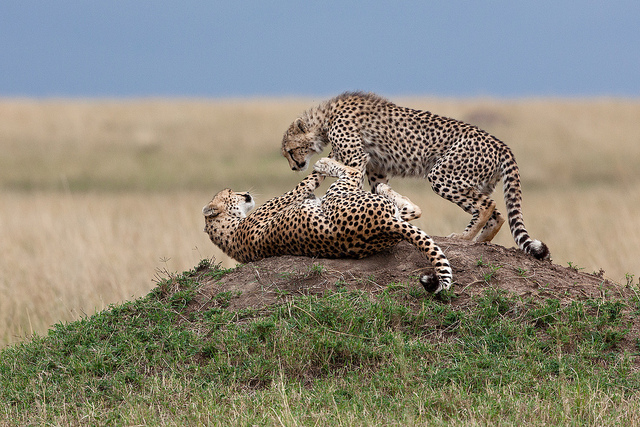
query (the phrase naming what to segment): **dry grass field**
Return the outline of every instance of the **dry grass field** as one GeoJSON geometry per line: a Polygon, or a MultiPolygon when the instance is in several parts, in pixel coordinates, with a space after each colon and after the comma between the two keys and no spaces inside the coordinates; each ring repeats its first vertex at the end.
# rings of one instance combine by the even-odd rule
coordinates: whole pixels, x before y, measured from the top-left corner
{"type": "MultiPolygon", "coordinates": [[[[111,304],[148,293],[161,271],[182,271],[193,267],[200,259],[213,257],[227,267],[235,264],[214,248],[202,230],[201,207],[222,187],[253,191],[260,203],[291,188],[303,175],[291,172],[279,150],[281,135],[295,116],[321,99],[181,100],[151,100],[121,101],[45,100],[0,100],[0,347],[18,341],[32,332],[43,333],[52,323],[75,319],[111,304]]],[[[532,236],[548,243],[555,263],[579,267],[588,272],[604,269],[606,277],[619,282],[638,281],[640,262],[640,101],[609,99],[529,99],[524,100],[404,98],[393,101],[475,123],[510,144],[522,169],[525,221],[532,236]]],[[[395,179],[391,184],[422,207],[424,216],[415,223],[433,235],[445,235],[462,230],[469,219],[459,208],[435,196],[425,181],[395,179]]],[[[494,242],[514,246],[506,226],[494,242]]],[[[503,207],[501,191],[497,188],[495,197],[503,207]]]]}

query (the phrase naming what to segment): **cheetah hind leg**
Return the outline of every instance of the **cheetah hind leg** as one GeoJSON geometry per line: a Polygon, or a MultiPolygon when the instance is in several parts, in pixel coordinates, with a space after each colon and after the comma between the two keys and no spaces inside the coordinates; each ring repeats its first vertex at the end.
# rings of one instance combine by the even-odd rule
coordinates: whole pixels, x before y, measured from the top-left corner
{"type": "Polygon", "coordinates": [[[389,185],[385,183],[377,183],[373,188],[373,192],[386,198],[394,204],[398,210],[399,218],[405,221],[410,221],[419,218],[421,215],[421,208],[415,204],[407,197],[403,196],[391,189],[389,185]]]}
{"type": "Polygon", "coordinates": [[[480,233],[475,239],[476,242],[489,242],[493,239],[500,229],[503,224],[505,220],[504,218],[496,208],[492,215],[483,228],[480,233]]]}
{"type": "Polygon", "coordinates": [[[496,202],[486,195],[473,191],[469,191],[467,197],[463,197],[461,201],[456,203],[460,206],[467,212],[472,214],[472,218],[462,234],[453,233],[447,237],[471,241],[476,237],[489,221],[492,217],[496,204],[496,202]]]}

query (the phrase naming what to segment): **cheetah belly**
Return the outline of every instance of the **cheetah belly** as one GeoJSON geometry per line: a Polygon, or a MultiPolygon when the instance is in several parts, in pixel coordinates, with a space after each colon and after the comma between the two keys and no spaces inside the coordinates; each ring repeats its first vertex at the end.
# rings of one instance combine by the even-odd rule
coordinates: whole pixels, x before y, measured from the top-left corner
{"type": "Polygon", "coordinates": [[[381,175],[400,177],[416,177],[425,178],[436,162],[437,158],[432,156],[423,156],[410,153],[408,147],[398,147],[394,149],[390,149],[383,146],[365,143],[364,149],[370,156],[370,161],[367,169],[381,175]]]}

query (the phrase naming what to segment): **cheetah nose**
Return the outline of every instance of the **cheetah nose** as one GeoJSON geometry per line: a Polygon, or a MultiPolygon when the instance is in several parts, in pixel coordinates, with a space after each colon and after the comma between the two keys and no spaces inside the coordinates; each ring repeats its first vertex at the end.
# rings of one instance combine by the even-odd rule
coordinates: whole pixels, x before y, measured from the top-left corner
{"type": "Polygon", "coordinates": [[[293,169],[296,170],[303,170],[305,168],[306,162],[301,162],[295,161],[297,167],[293,169]]]}
{"type": "Polygon", "coordinates": [[[244,195],[245,202],[250,203],[251,203],[252,199],[252,196],[250,194],[246,193],[244,195]]]}

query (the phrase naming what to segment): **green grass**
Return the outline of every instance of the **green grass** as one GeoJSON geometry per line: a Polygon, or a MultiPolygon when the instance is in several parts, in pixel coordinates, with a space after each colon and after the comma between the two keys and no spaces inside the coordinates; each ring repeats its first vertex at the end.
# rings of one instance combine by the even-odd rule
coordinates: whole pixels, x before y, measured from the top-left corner
{"type": "Polygon", "coordinates": [[[0,424],[32,425],[195,425],[199,424],[242,425],[460,425],[479,424],[502,425],[610,425],[639,421],[640,378],[632,352],[622,350],[621,344],[629,328],[629,316],[639,315],[639,301],[619,301],[612,297],[561,304],[558,300],[533,301],[490,289],[462,309],[451,304],[455,297],[435,298],[410,286],[393,284],[377,295],[342,288],[322,295],[289,297],[284,304],[263,310],[228,311],[229,300],[241,296],[236,293],[218,293],[205,310],[195,310],[203,276],[219,278],[227,272],[204,262],[192,271],[167,277],[147,296],[72,323],[56,324],[47,335],[0,351],[0,424]]]}

